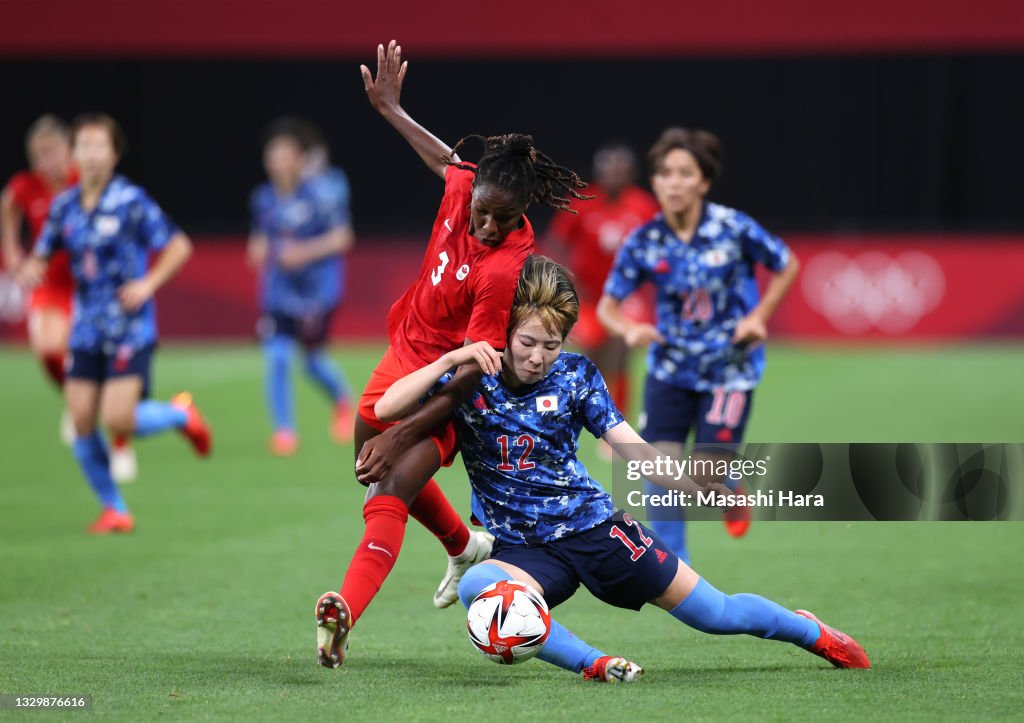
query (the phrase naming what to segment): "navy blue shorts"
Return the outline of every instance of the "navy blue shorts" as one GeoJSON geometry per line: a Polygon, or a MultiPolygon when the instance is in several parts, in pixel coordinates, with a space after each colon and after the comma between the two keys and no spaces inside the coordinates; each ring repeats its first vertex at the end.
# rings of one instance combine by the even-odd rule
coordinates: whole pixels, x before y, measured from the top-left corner
{"type": "Polygon", "coordinates": [[[321,347],[325,344],[329,333],[331,321],[337,309],[337,305],[322,312],[299,317],[291,316],[276,312],[267,312],[258,320],[257,329],[260,338],[267,339],[276,335],[281,335],[289,337],[301,343],[305,348],[310,349],[321,347]]]}
{"type": "Polygon", "coordinates": [[[588,531],[552,542],[533,546],[506,544],[496,541],[490,558],[522,568],[543,587],[545,600],[552,609],[571,597],[582,583],[597,599],[614,606],[636,610],[665,592],[677,573],[678,559],[668,546],[664,545],[654,532],[635,521],[632,517],[619,511],[613,517],[588,531]]]}
{"type": "Polygon", "coordinates": [[[705,392],[684,389],[666,384],[649,375],[646,379],[644,393],[644,411],[639,430],[644,439],[650,442],[668,441],[686,443],[692,427],[696,429],[696,442],[738,444],[742,442],[752,403],[753,391],[726,391],[720,388],[705,392]]]}
{"type": "Polygon", "coordinates": [[[70,352],[71,361],[66,377],[91,381],[101,385],[107,380],[127,376],[139,376],[142,380],[142,398],[148,398],[150,390],[152,357],[155,350],[154,345],[138,349],[123,345],[113,354],[107,354],[100,351],[95,352],[76,350],[70,352]]]}

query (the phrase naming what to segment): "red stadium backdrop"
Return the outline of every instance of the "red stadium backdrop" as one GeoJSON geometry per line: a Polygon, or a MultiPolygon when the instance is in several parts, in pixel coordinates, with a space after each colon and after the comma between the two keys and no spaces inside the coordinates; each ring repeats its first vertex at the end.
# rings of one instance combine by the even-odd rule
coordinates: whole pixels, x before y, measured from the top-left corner
{"type": "MultiPolygon", "coordinates": [[[[799,235],[786,238],[801,260],[803,272],[769,326],[773,336],[808,340],[892,342],[989,338],[1024,338],[1024,238],[1016,236],[888,236],[848,237],[799,235]]],[[[196,239],[197,252],[185,269],[159,296],[160,327],[163,338],[253,338],[257,313],[254,276],[245,265],[243,239],[201,238],[196,239]]],[[[349,258],[346,300],[332,327],[333,338],[378,340],[382,337],[388,308],[414,278],[422,261],[423,239],[363,239],[349,258]]],[[[0,322],[0,338],[24,337],[23,325],[0,322]]]]}
{"type": "Polygon", "coordinates": [[[1012,50],[1024,47],[1024,27],[1020,0],[863,0],[855,3],[814,0],[724,0],[697,4],[666,0],[626,4],[618,0],[592,0],[588,3],[542,0],[519,0],[515,4],[478,2],[474,0],[347,2],[336,0],[157,0],[130,3],[123,0],[38,0],[34,1],[0,0],[0,56],[51,57],[55,55],[124,56],[364,57],[368,44],[397,38],[422,57],[585,57],[838,52],[1012,50]]]}

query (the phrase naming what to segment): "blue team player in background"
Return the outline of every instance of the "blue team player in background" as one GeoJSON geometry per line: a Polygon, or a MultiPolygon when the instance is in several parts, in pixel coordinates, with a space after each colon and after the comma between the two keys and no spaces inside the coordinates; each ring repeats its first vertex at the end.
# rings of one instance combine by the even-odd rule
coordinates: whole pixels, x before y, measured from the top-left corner
{"type": "Polygon", "coordinates": [[[170,429],[180,430],[201,457],[209,454],[211,443],[210,430],[187,393],[178,394],[168,403],[148,399],[151,359],[158,341],[154,293],[183,267],[193,249],[187,236],[176,227],[144,190],[113,172],[126,147],[124,134],[115,119],[103,114],[85,114],[74,120],[71,132],[73,155],[80,172],[80,182],[55,198],[46,223],[20,276],[28,284],[39,283],[51,255],[60,248],[68,251],[75,286],[65,396],[75,427],[74,455],[104,509],[88,531],[97,534],[132,531],[135,522],[109,471],[108,448],[96,425],[99,417],[112,434],[123,437],[146,436],[170,429]],[[150,268],[150,252],[159,252],[150,268]]]}
{"type": "Polygon", "coordinates": [[[259,331],[267,366],[266,395],[273,428],[270,446],[275,455],[293,455],[298,445],[290,367],[296,341],[304,347],[306,372],[333,404],[332,435],[340,443],[351,439],[354,420],[351,409],[349,388],[339,368],[331,360],[325,350],[331,319],[343,296],[344,255],[353,245],[347,177],[340,169],[328,167],[324,138],[314,126],[299,118],[284,118],[272,123],[265,135],[263,158],[268,181],[255,189],[251,198],[252,231],[248,251],[250,263],[261,270],[259,331]]]}
{"type": "MultiPolygon", "coordinates": [[[[413,411],[441,375],[452,376],[451,367],[477,365],[486,374],[455,412],[458,438],[477,507],[496,540],[491,559],[472,567],[462,578],[458,593],[466,607],[488,585],[508,578],[527,583],[542,593],[551,609],[570,598],[581,584],[607,604],[635,610],[650,602],[696,630],[719,635],[744,634],[796,644],[841,668],[870,668],[866,654],[855,640],[824,624],[806,610],[792,611],[754,594],[727,595],[716,589],[668,549],[656,534],[614,506],[610,496],[576,457],[578,437],[583,428],[610,444],[626,461],[652,461],[660,454],[624,421],[595,365],[585,357],[560,350],[579,313],[579,300],[564,268],[543,257],[531,256],[522,271],[510,320],[508,344],[501,355],[483,341],[456,350],[394,383],[374,407],[379,419],[398,419],[413,411]]],[[[630,682],[644,672],[637,663],[595,649],[553,620],[549,636],[538,656],[542,660],[601,682],[630,682]]],[[[662,485],[692,493],[700,489],[693,480],[655,479],[662,485]]],[[[728,493],[720,483],[708,482],[705,489],[728,493]]]]}
{"type": "MultiPolygon", "coordinates": [[[[728,450],[714,451],[714,445],[742,443],[754,391],[764,371],[767,323],[798,274],[799,263],[785,244],[744,213],[706,200],[711,184],[719,175],[722,150],[718,137],[706,131],[669,127],[648,152],[652,186],[662,213],[630,234],[617,256],[598,305],[598,316],[609,331],[633,346],[650,346],[641,430],[644,438],[673,458],[680,460],[691,429],[695,429],[695,459],[728,457],[728,450]],[[644,283],[655,286],[657,326],[632,321],[621,312],[620,303],[644,283]],[[772,273],[763,297],[759,298],[754,269],[760,263],[772,273]]],[[[689,560],[683,520],[652,520],[652,526],[683,560],[689,560]]],[[[749,507],[735,507],[725,512],[726,529],[737,538],[746,533],[750,523],[749,507]]]]}

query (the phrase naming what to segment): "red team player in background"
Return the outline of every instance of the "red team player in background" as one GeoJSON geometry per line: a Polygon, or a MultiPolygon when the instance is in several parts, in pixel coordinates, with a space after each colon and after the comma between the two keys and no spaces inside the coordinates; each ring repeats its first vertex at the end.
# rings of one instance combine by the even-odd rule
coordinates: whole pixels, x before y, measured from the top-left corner
{"type": "Polygon", "coordinates": [[[606,143],[596,151],[593,162],[593,183],[587,190],[595,196],[593,200],[571,205],[577,214],[557,214],[548,230],[549,241],[563,247],[567,265],[573,273],[580,302],[579,320],[573,332],[573,338],[582,348],[585,355],[595,361],[607,384],[617,408],[627,415],[630,408],[627,364],[628,346],[619,339],[609,335],[597,318],[596,308],[617,252],[631,230],[651,219],[660,209],[652,194],[636,185],[637,167],[635,154],[630,147],[622,143],[606,143]]]}
{"type": "MultiPolygon", "coordinates": [[[[401,48],[392,40],[388,47],[379,46],[376,79],[365,65],[361,67],[365,89],[374,108],[407,140],[431,171],[445,180],[445,191],[417,280],[393,306],[388,317],[389,348],[371,376],[358,405],[355,440],[360,471],[368,465],[373,472],[360,474],[360,481],[371,481],[363,511],[366,529],[344,578],[341,593],[327,592],[317,601],[318,661],[326,667],[337,667],[343,660],[349,630],[372,600],[395,564],[410,514],[440,539],[449,556],[448,571],[434,597],[436,607],[447,607],[458,600],[457,585],[464,571],[490,554],[492,538],[484,533],[472,534],[431,477],[442,464],[450,464],[457,447],[451,420],[439,428],[422,427],[415,413],[396,426],[378,420],[373,407],[392,383],[464,343],[484,341],[499,349],[504,348],[509,316],[521,268],[535,247],[533,228],[523,213],[531,201],[566,209],[569,203],[560,193],[583,199],[577,189],[586,186],[573,171],[560,167],[534,148],[530,136],[515,134],[485,138],[485,151],[477,166],[460,162],[456,153],[463,141],[450,148],[413,120],[400,105],[400,92],[408,64],[401,60],[401,48]],[[392,469],[385,460],[398,460],[392,469]]],[[[447,403],[442,394],[427,404],[447,403]]]]}
{"type": "MultiPolygon", "coordinates": [[[[26,134],[26,148],[30,169],[16,173],[7,184],[0,197],[0,240],[5,268],[12,273],[18,270],[26,256],[22,243],[22,224],[27,225],[31,243],[37,238],[45,222],[53,197],[78,181],[77,170],[72,166],[68,128],[64,122],[52,115],[44,115],[32,124],[26,134]]],[[[30,344],[46,373],[59,390],[63,389],[65,356],[67,352],[73,291],[73,284],[67,252],[59,251],[52,259],[43,282],[31,292],[28,314],[28,328],[30,344]]],[[[62,423],[62,437],[70,445],[74,433],[69,418],[65,413],[62,423]]]]}
{"type": "MultiPolygon", "coordinates": [[[[78,172],[72,163],[69,128],[60,118],[47,114],[36,120],[26,132],[26,148],[30,169],[14,174],[0,196],[0,242],[5,269],[15,273],[26,258],[21,239],[23,221],[27,225],[31,244],[37,239],[47,218],[51,203],[55,196],[78,182],[78,172]]],[[[48,376],[63,394],[74,288],[68,253],[60,249],[50,260],[45,277],[31,292],[28,313],[29,343],[48,376]]],[[[115,436],[110,457],[112,476],[122,482],[134,480],[137,474],[135,453],[124,437],[115,436]]],[[[69,415],[65,412],[62,416],[61,437],[67,445],[74,440],[74,428],[69,415]]]]}

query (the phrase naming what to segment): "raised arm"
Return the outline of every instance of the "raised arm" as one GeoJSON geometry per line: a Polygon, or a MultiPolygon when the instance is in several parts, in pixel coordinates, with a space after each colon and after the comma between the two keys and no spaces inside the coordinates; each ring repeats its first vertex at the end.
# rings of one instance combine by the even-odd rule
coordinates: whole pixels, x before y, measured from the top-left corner
{"type": "Polygon", "coordinates": [[[371,104],[409,143],[431,171],[444,179],[446,164],[440,157],[451,154],[451,148],[416,122],[400,105],[401,88],[407,72],[408,62],[401,59],[401,47],[392,39],[386,48],[379,44],[377,51],[377,74],[375,79],[366,65],[360,66],[365,89],[371,104]]]}

